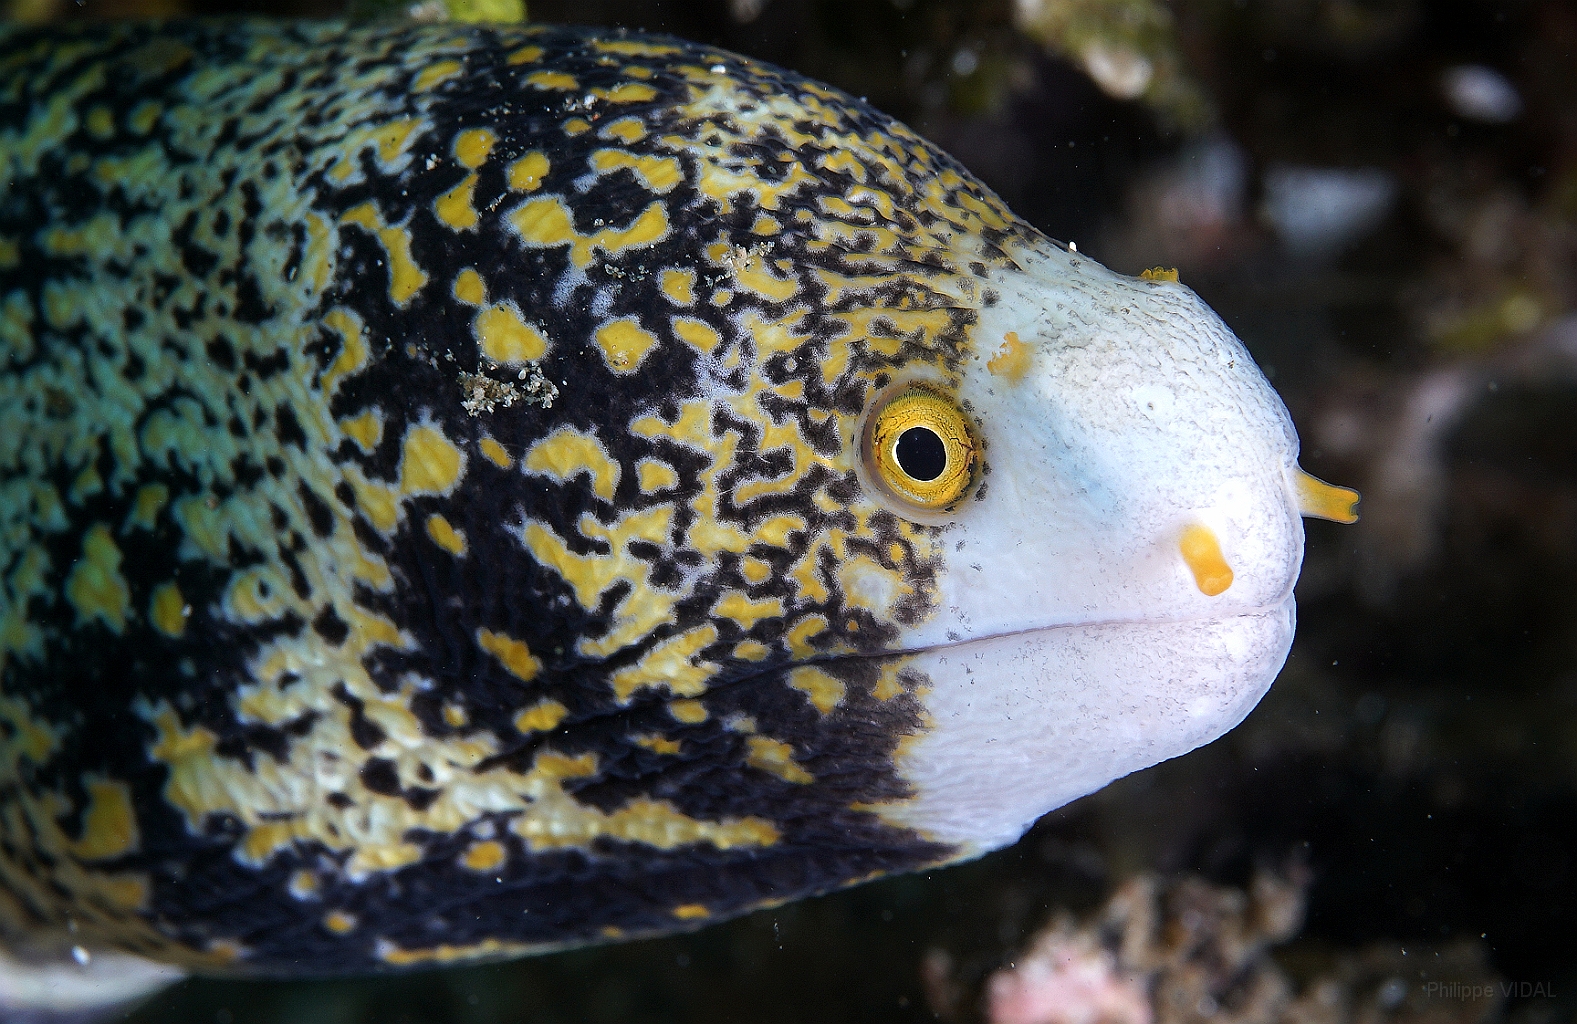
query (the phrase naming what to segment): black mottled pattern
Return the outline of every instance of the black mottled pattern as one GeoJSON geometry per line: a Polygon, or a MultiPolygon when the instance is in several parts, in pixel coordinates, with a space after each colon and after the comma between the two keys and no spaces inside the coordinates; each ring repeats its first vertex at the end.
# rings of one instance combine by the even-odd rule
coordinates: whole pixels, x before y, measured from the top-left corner
{"type": "Polygon", "coordinates": [[[936,529],[908,522],[863,493],[847,452],[869,395],[917,366],[948,377],[968,348],[979,276],[1029,233],[947,157],[869,107],[776,69],[684,43],[562,30],[213,24],[0,33],[0,529],[0,886],[5,927],[37,931],[76,921],[91,939],[213,969],[315,974],[465,957],[668,931],[752,908],[953,856],[873,810],[908,794],[892,763],[899,740],[923,728],[917,677],[892,650],[903,627],[935,614],[936,529]],[[557,787],[572,817],[654,804],[699,823],[770,822],[771,843],[653,845],[626,829],[539,850],[520,831],[543,804],[530,785],[557,787]],[[656,201],[668,222],[660,241],[599,249],[581,266],[570,244],[526,245],[510,215],[547,196],[562,199],[580,236],[625,226],[656,201]],[[550,341],[531,366],[486,359],[456,282],[466,268],[550,341]],[[610,498],[596,494],[588,473],[560,480],[521,469],[531,446],[563,427],[595,435],[620,475],[610,498]],[[620,700],[610,680],[708,624],[716,635],[687,659],[705,673],[697,722],[658,675],[620,700]],[[646,572],[587,601],[521,538],[535,522],[571,551],[646,572]],[[434,430],[464,461],[447,493],[401,492],[402,461],[417,428],[434,430]],[[629,317],[657,339],[634,373],[616,373],[594,341],[599,327],[629,317]],[[455,156],[461,132],[492,133],[469,200],[476,224],[456,230],[438,210],[473,171],[455,156]],[[903,584],[889,607],[852,603],[839,587],[839,564],[859,557],[903,584]],[[662,191],[631,169],[591,170],[597,151],[674,161],[680,178],[662,191]],[[595,532],[662,505],[672,509],[666,533],[618,547],[595,532]],[[478,643],[482,631],[525,645],[541,667],[526,681],[478,643]],[[843,687],[835,708],[821,711],[789,678],[807,662],[843,687]],[[648,600],[667,612],[613,651],[587,653],[648,600]],[[810,783],[752,761],[752,736],[784,744],[810,783]],[[518,392],[512,404],[466,409],[468,374],[518,392]],[[749,622],[712,611],[730,590],[779,609],[749,622]],[[517,716],[546,700],[564,709],[553,729],[522,732],[517,716]],[[511,187],[510,167],[537,151],[549,168],[534,188],[511,187]],[[706,324],[722,341],[710,354],[681,340],[675,317],[706,324]],[[711,519],[748,539],[733,548],[695,541],[697,519],[711,519]],[[84,574],[95,530],[112,540],[119,564],[84,574]],[[639,483],[643,458],[670,466],[675,484],[650,494],[639,483]],[[746,328],[752,315],[800,338],[776,349],[746,328]],[[707,403],[701,445],[674,428],[694,402],[707,403]],[[505,810],[454,810],[489,786],[509,794],[505,810]],[[688,305],[663,292],[664,270],[693,272],[688,305]],[[433,541],[434,514],[466,538],[459,556],[433,541]],[[550,408],[522,393],[528,370],[558,389],[550,408]],[[793,285],[771,296],[742,283],[753,267],[793,285]],[[353,359],[337,315],[363,324],[365,358],[353,359]],[[412,119],[387,160],[371,130],[412,119]],[[165,586],[179,589],[180,629],[156,612],[165,586]],[[553,777],[545,766],[591,755],[594,772],[553,777]],[[382,426],[368,448],[347,425],[371,411],[382,426]],[[464,866],[484,843],[504,848],[491,870],[464,866]],[[742,484],[783,477],[772,493],[738,501],[742,484]],[[401,291],[401,243],[423,283],[401,291]],[[800,440],[768,447],[766,430],[786,423],[800,440]],[[511,454],[507,469],[483,455],[484,438],[511,454]],[[640,124],[639,139],[604,131],[622,118],[640,124]],[[105,787],[122,787],[131,835],[105,787]],[[784,515],[803,525],[776,536],[765,525],[784,515]],[[573,89],[532,82],[541,73],[573,78],[573,89]],[[652,435],[631,428],[645,416],[670,426],[652,435]],[[355,220],[368,203],[382,232],[355,220]]]}

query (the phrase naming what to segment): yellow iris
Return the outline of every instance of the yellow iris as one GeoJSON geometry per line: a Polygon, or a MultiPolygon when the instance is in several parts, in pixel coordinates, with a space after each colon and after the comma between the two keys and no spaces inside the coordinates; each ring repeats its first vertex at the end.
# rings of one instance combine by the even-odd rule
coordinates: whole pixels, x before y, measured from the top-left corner
{"type": "Polygon", "coordinates": [[[926,384],[912,383],[895,388],[877,402],[868,417],[864,431],[862,456],[869,476],[899,502],[923,511],[945,510],[959,500],[970,487],[977,446],[964,414],[949,396],[926,384]]]}

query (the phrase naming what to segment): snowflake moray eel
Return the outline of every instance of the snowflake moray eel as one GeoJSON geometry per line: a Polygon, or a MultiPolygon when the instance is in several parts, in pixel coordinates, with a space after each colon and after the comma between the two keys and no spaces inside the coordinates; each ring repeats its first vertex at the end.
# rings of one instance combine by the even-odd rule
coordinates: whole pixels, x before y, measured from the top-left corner
{"type": "Polygon", "coordinates": [[[952,862],[1012,842],[1044,811],[1219,735],[1247,714],[1281,666],[1291,639],[1303,513],[1349,519],[1354,495],[1301,474],[1290,418],[1239,342],[1173,274],[1121,277],[1036,232],[951,158],[867,104],[778,68],[670,39],[542,27],[364,26],[235,22],[0,31],[0,932],[14,945],[50,937],[204,971],[317,975],[494,957],[673,931],[893,872],[952,862]]]}

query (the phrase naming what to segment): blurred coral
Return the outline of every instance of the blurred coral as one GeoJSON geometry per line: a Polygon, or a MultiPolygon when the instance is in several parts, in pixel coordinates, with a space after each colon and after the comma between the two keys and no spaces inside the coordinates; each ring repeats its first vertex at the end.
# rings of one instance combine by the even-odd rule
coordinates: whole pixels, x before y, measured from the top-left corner
{"type": "Polygon", "coordinates": [[[951,957],[938,949],[928,954],[922,972],[932,1011],[948,1022],[984,1019],[989,1024],[1320,1024],[1478,1024],[1499,1010],[1499,988],[1482,943],[1462,941],[1445,949],[1378,943],[1347,954],[1292,947],[1295,970],[1286,969],[1270,951],[1292,940],[1302,927],[1310,874],[1296,866],[1284,876],[1260,871],[1245,890],[1188,877],[1166,880],[1144,873],[1119,886],[1102,909],[1081,921],[1063,911],[1031,941],[1026,950],[986,979],[977,1009],[956,977],[951,957]]]}

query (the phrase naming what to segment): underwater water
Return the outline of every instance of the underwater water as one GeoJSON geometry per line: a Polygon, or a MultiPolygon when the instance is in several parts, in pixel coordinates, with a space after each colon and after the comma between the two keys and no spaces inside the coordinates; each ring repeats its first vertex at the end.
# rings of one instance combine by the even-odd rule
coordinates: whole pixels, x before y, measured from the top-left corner
{"type": "MultiPolygon", "coordinates": [[[[1016,846],[959,867],[875,883],[681,936],[478,967],[332,983],[185,981],[127,1016],[131,1022],[809,1022],[1346,1021],[1554,1024],[1577,1014],[1577,280],[1577,6],[1568,3],[1395,0],[1017,0],[759,0],[647,2],[531,0],[532,19],[665,31],[781,64],[865,97],[950,151],[1036,226],[1122,273],[1172,266],[1243,339],[1292,410],[1310,473],[1362,490],[1364,520],[1352,527],[1309,521],[1293,653],[1269,695],[1241,726],[1207,748],[1134,775],[1046,817],[1016,846]],[[1090,967],[1078,985],[1025,967],[1057,952],[1090,967]]],[[[12,12],[54,18],[235,12],[301,16],[337,13],[318,6],[123,0],[20,4],[12,12]]]]}

